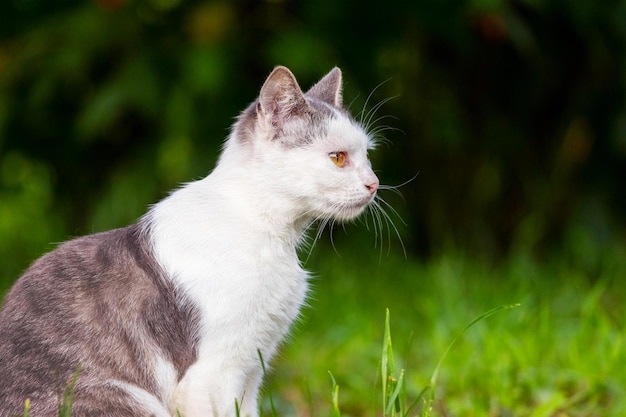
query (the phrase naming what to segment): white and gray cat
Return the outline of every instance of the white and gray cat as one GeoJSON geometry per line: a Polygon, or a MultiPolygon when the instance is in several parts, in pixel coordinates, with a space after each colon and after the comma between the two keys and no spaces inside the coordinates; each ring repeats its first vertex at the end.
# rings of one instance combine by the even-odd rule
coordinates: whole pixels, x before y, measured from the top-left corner
{"type": "Polygon", "coordinates": [[[366,156],[374,141],[342,106],[342,75],[337,67],[304,94],[290,70],[278,66],[268,77],[257,99],[238,117],[214,170],[204,179],[187,184],[156,205],[134,225],[69,241],[35,262],[16,283],[5,299],[0,315],[0,417],[22,415],[26,398],[30,400],[31,417],[58,416],[58,400],[77,368],[81,369],[75,386],[73,416],[174,416],[197,417],[258,416],[257,394],[264,375],[260,356],[270,361],[298,313],[307,293],[307,275],[295,254],[308,226],[317,219],[350,220],[361,214],[374,199],[380,184],[366,156]]]}

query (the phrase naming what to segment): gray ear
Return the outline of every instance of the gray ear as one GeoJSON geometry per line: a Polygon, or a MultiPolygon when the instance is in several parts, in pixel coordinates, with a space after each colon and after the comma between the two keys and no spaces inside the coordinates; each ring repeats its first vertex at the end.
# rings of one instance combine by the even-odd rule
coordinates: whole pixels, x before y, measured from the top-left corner
{"type": "Polygon", "coordinates": [[[335,67],[324,77],[309,90],[306,94],[311,97],[325,102],[337,107],[342,107],[342,75],[341,70],[337,67],[335,67]]]}
{"type": "Polygon", "coordinates": [[[303,93],[290,70],[282,66],[277,66],[268,77],[261,89],[259,99],[258,110],[261,116],[269,119],[270,123],[274,126],[280,126],[284,121],[290,117],[304,114],[309,108],[303,93]]]}

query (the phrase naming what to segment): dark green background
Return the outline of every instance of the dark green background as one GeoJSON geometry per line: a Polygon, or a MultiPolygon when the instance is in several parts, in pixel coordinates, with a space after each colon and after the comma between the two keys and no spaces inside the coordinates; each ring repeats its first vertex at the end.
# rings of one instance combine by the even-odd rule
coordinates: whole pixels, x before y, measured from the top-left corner
{"type": "MultiPolygon", "coordinates": [[[[384,134],[392,144],[382,146],[372,160],[383,183],[396,185],[418,176],[400,189],[404,198],[382,192],[406,222],[394,218],[410,257],[426,257],[452,248],[493,261],[521,252],[543,260],[555,256],[593,272],[607,255],[622,255],[626,233],[626,5],[624,1],[477,0],[363,1],[306,0],[296,1],[265,1],[101,0],[95,1],[3,0],[0,7],[0,287],[5,287],[36,257],[66,238],[129,224],[179,183],[204,176],[213,166],[233,118],[255,97],[265,77],[277,63],[291,68],[305,89],[336,65],[344,70],[346,101],[357,115],[372,92],[366,111],[392,96],[376,113],[377,124],[391,127],[384,134]]],[[[351,226],[347,239],[372,246],[375,238],[353,239],[370,231],[351,226]]],[[[398,238],[384,238],[392,250],[401,250],[398,238]]]]}

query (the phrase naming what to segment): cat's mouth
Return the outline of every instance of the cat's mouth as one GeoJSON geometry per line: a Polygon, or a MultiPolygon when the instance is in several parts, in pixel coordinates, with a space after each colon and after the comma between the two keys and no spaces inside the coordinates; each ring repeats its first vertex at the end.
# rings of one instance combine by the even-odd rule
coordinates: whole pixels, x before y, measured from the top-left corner
{"type": "Polygon", "coordinates": [[[374,196],[373,195],[354,202],[349,202],[342,204],[339,211],[336,216],[338,218],[344,220],[350,220],[355,218],[359,216],[373,200],[374,196]]]}

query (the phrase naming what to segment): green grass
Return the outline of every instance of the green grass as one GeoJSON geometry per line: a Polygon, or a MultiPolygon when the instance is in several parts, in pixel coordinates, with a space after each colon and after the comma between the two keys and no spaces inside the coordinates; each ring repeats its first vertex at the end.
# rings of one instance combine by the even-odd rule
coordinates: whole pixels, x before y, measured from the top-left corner
{"type": "Polygon", "coordinates": [[[381,342],[385,336],[385,309],[391,310],[391,330],[394,335],[396,382],[402,377],[401,395],[405,411],[417,399],[417,405],[407,415],[422,416],[430,394],[423,395],[423,390],[431,385],[433,372],[437,369],[432,416],[626,416],[626,309],[626,286],[623,260],[607,261],[601,270],[585,272],[563,261],[539,264],[521,256],[497,266],[461,256],[445,256],[422,264],[391,256],[369,261],[339,250],[340,255],[320,253],[310,260],[308,267],[319,272],[309,309],[277,362],[267,389],[271,390],[278,415],[338,416],[367,416],[390,415],[380,392],[388,399],[390,387],[381,387],[381,342]],[[500,306],[517,303],[522,306],[487,317],[480,315],[500,306]],[[463,332],[467,325],[477,318],[482,319],[463,332]],[[447,351],[454,338],[457,342],[447,351]]]}

